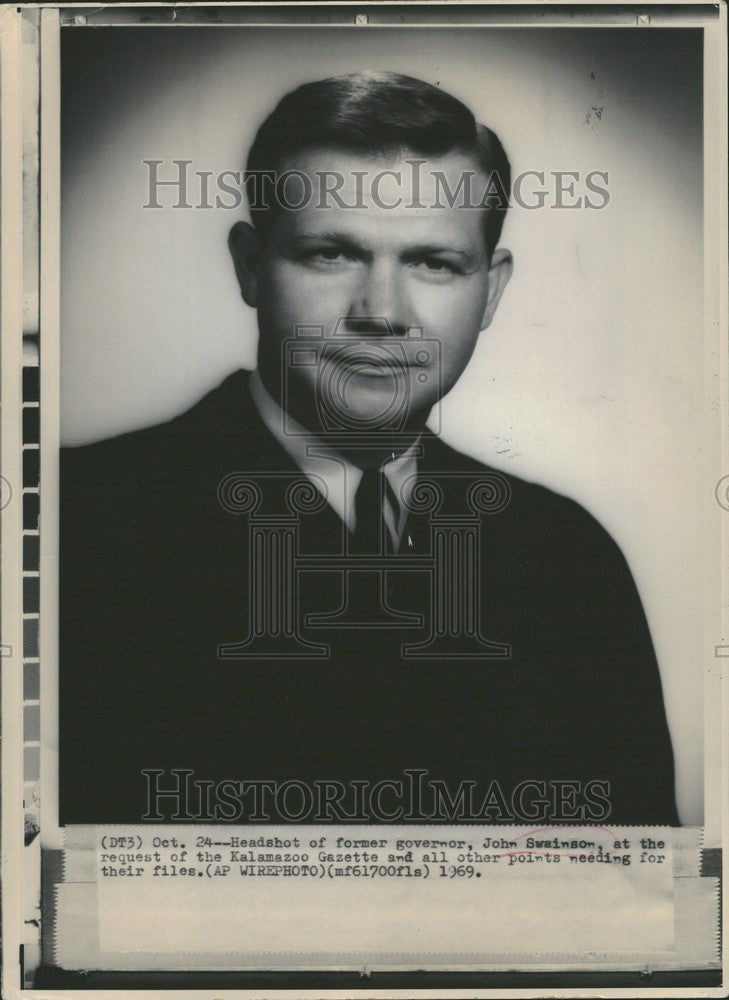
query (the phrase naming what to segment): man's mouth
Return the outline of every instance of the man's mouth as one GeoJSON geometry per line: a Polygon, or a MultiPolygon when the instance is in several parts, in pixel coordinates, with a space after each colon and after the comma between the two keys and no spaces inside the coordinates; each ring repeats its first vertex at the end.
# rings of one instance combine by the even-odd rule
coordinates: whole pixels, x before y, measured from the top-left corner
{"type": "Polygon", "coordinates": [[[411,367],[403,357],[377,348],[368,349],[356,348],[339,350],[333,355],[326,358],[324,364],[340,374],[357,375],[380,378],[393,378],[404,377],[411,367]]]}

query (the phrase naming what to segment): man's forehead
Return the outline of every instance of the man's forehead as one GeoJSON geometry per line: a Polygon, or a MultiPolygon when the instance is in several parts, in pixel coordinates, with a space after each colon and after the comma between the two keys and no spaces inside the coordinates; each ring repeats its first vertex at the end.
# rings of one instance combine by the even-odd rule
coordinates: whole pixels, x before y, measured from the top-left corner
{"type": "Polygon", "coordinates": [[[482,240],[483,212],[473,205],[473,196],[486,188],[488,179],[467,154],[455,151],[440,157],[426,157],[405,151],[393,156],[369,156],[342,150],[321,148],[306,151],[284,165],[282,173],[291,171],[289,199],[294,206],[301,199],[301,206],[282,211],[288,233],[309,234],[351,233],[407,236],[408,241],[421,243],[425,240],[470,243],[482,240]],[[305,193],[303,176],[309,179],[311,187],[305,193]]]}
{"type": "Polygon", "coordinates": [[[326,211],[307,209],[300,212],[283,211],[279,213],[277,223],[290,239],[305,243],[307,239],[348,242],[396,248],[414,246],[465,252],[471,252],[483,242],[481,214],[467,209],[404,211],[354,211],[346,209],[333,208],[326,211]]]}
{"type": "Polygon", "coordinates": [[[446,185],[453,191],[469,175],[472,180],[478,179],[480,184],[485,186],[487,179],[476,160],[466,153],[455,150],[439,156],[427,156],[405,150],[390,155],[378,154],[371,155],[337,148],[318,147],[301,152],[283,164],[279,172],[292,171],[307,175],[320,188],[325,180],[329,188],[353,193],[362,192],[365,197],[381,191],[383,196],[387,189],[392,195],[396,184],[401,193],[420,192],[420,200],[426,202],[425,194],[437,195],[446,185]]]}

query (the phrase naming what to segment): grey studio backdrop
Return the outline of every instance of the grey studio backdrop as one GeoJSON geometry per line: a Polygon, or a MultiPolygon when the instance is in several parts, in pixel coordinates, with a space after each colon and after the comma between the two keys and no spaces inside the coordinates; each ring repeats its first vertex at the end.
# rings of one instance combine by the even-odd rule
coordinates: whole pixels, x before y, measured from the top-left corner
{"type": "MultiPolygon", "coordinates": [[[[161,210],[148,209],[149,171],[143,160],[160,159],[159,178],[174,178],[173,159],[191,159],[188,202],[200,201],[195,171],[239,170],[256,129],[280,96],[303,81],[360,69],[391,69],[424,79],[450,90],[500,135],[515,172],[544,171],[547,197],[543,208],[512,208],[501,240],[515,255],[515,271],[492,326],[482,337],[470,367],[443,406],[444,436],[456,446],[510,472],[545,484],[582,502],[616,538],[629,560],[645,604],[659,659],[676,758],[679,809],[683,823],[703,822],[703,672],[709,644],[704,634],[704,452],[718,445],[706,433],[707,395],[703,323],[702,114],[700,32],[674,29],[452,29],[209,28],[63,28],[62,33],[62,254],[61,433],[65,444],[88,442],[166,419],[182,411],[232,370],[255,365],[256,317],[240,298],[226,244],[228,229],[246,209],[174,209],[175,192],[160,188],[161,210]],[[556,209],[554,171],[608,172],[609,202],[603,209],[556,209]]],[[[533,177],[522,190],[532,205],[542,185],[533,177]]]]}

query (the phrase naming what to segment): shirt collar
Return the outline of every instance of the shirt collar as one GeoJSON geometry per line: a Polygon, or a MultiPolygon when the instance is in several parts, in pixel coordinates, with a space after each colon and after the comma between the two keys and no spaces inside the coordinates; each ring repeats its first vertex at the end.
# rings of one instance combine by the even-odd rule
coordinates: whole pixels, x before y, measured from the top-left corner
{"type": "MultiPolygon", "coordinates": [[[[350,531],[354,529],[354,498],[362,476],[362,471],[343,456],[329,447],[286,413],[265,387],[258,371],[252,371],[249,384],[252,399],[261,418],[269,431],[281,445],[297,466],[320,489],[322,479],[328,491],[327,501],[350,531]]],[[[388,499],[385,503],[384,514],[387,526],[394,541],[399,541],[407,516],[407,508],[417,472],[418,438],[407,450],[384,465],[383,471],[399,504],[400,510],[393,510],[388,499]]]]}

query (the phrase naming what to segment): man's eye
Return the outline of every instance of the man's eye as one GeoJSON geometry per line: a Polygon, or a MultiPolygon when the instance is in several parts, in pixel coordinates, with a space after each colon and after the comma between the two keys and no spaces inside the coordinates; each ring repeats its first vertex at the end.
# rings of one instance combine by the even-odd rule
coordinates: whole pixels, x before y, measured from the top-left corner
{"type": "Polygon", "coordinates": [[[457,267],[449,261],[440,258],[428,257],[414,262],[415,266],[422,271],[430,275],[443,277],[459,273],[457,267]]]}
{"type": "Polygon", "coordinates": [[[321,249],[308,251],[302,258],[305,262],[317,266],[324,266],[345,264],[351,261],[352,257],[343,250],[336,248],[323,248],[321,249]]]}
{"type": "Polygon", "coordinates": [[[332,248],[328,248],[314,252],[314,256],[329,260],[335,260],[346,255],[340,250],[332,248]]]}

